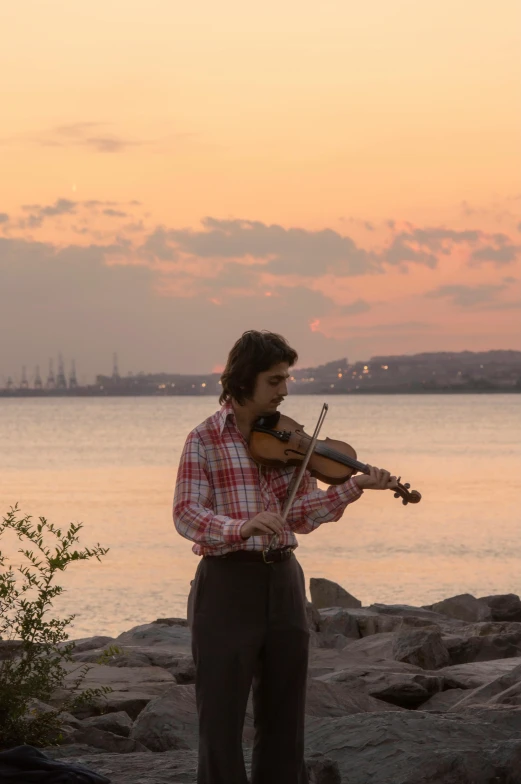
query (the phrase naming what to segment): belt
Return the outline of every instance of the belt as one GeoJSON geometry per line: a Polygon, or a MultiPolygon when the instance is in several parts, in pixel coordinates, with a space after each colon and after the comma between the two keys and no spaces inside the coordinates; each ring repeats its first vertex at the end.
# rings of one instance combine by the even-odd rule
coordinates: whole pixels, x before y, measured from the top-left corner
{"type": "Polygon", "coordinates": [[[257,551],[239,550],[217,556],[205,555],[205,558],[227,559],[229,560],[249,562],[261,562],[268,563],[281,562],[287,560],[293,556],[293,548],[280,548],[278,549],[257,551]]]}

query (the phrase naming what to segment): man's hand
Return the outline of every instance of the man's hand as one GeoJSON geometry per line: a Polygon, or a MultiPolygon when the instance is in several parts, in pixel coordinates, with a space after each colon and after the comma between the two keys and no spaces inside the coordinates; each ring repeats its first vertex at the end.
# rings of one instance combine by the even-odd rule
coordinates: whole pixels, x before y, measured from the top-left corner
{"type": "Polygon", "coordinates": [[[241,532],[241,537],[246,540],[251,536],[266,534],[280,534],[284,527],[285,523],[280,514],[265,511],[258,514],[253,518],[242,525],[241,532]]]}
{"type": "Polygon", "coordinates": [[[369,474],[361,473],[352,477],[353,481],[357,484],[359,488],[364,490],[369,489],[381,490],[388,489],[393,489],[397,487],[398,481],[395,476],[391,476],[389,471],[368,465],[370,472],[369,474]]]}

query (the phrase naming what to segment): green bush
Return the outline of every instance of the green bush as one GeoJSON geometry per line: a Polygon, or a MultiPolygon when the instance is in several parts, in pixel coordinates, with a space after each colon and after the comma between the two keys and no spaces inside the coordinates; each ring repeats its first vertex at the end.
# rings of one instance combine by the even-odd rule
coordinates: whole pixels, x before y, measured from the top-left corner
{"type": "Polygon", "coordinates": [[[61,738],[62,714],[113,690],[108,686],[76,693],[91,666],[85,664],[77,667],[78,675],[67,689],[67,696],[59,706],[48,712],[31,709],[31,702],[35,699],[47,702],[56,690],[64,688],[64,679],[67,673],[65,663],[72,662],[73,642],[65,643],[69,636],[65,631],[76,615],[72,615],[60,620],[49,615],[54,598],[63,592],[63,588],[53,583],[58,572],[63,572],[71,562],[95,558],[99,561],[109,551],[99,545],[81,550],[72,549],[79,540],[77,534],[84,525],[71,523],[63,532],[41,516],[37,525],[31,522],[31,516],[19,517],[18,504],[3,519],[0,525],[0,539],[6,531],[11,530],[26,546],[17,550],[26,560],[15,569],[6,562],[7,557],[0,549],[0,748],[8,748],[25,743],[40,746],[58,743],[61,738]],[[43,537],[54,537],[53,546],[47,546],[43,537]]]}

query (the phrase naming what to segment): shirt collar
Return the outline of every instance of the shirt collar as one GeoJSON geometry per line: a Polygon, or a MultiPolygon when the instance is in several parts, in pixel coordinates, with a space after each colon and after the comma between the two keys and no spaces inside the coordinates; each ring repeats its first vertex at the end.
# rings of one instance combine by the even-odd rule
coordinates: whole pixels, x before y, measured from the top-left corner
{"type": "Polygon", "coordinates": [[[231,401],[226,401],[222,406],[218,414],[219,434],[220,432],[221,436],[225,426],[229,417],[236,424],[235,413],[231,401]]]}

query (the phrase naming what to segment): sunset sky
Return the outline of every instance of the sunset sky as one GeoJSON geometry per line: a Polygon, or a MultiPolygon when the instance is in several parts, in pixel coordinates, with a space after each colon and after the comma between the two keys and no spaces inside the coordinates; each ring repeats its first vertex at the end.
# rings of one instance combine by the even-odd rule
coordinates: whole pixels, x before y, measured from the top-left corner
{"type": "Polygon", "coordinates": [[[301,367],[345,357],[353,361],[380,354],[521,348],[521,5],[518,0],[320,0],[265,0],[261,3],[161,0],[22,0],[3,6],[0,36],[0,331],[0,387],[25,364],[30,379],[37,364],[45,377],[49,359],[62,352],[67,368],[74,357],[81,382],[92,382],[95,373],[112,371],[112,352],[118,352],[120,371],[206,372],[221,367],[234,340],[247,328],[281,331],[299,352],[301,367]]]}

